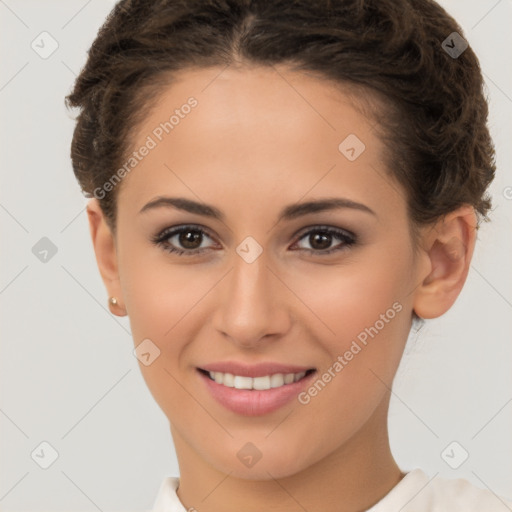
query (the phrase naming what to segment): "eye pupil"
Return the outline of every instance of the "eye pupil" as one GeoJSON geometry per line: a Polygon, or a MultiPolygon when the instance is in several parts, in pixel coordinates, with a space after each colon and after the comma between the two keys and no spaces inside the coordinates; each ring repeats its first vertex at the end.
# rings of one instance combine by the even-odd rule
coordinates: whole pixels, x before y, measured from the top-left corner
{"type": "Polygon", "coordinates": [[[189,249],[196,249],[201,245],[196,246],[195,244],[198,240],[201,242],[202,235],[199,231],[189,230],[187,231],[183,231],[179,236],[179,241],[182,247],[189,249]]]}
{"type": "Polygon", "coordinates": [[[331,241],[332,236],[330,235],[323,234],[319,233],[315,233],[315,234],[310,235],[310,242],[312,247],[319,250],[323,250],[329,248],[331,244],[332,240],[331,241]]]}

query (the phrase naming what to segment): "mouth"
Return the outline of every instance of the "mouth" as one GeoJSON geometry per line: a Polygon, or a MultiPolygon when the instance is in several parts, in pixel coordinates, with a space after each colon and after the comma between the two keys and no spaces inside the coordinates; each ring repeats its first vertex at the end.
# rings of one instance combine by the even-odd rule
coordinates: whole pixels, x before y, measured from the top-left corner
{"type": "Polygon", "coordinates": [[[306,378],[317,370],[314,367],[304,371],[293,373],[273,373],[268,375],[264,375],[256,377],[251,377],[216,371],[210,371],[200,368],[196,368],[199,372],[211,380],[218,384],[228,388],[232,388],[240,390],[259,391],[266,391],[272,389],[289,386],[306,378]]]}
{"type": "Polygon", "coordinates": [[[249,366],[237,363],[224,362],[209,365],[205,368],[196,368],[198,377],[204,386],[204,390],[219,404],[228,410],[239,415],[254,417],[269,414],[291,403],[314,380],[317,373],[316,369],[302,366],[292,366],[273,363],[267,363],[249,366]],[[225,369],[222,373],[219,369],[225,369]]]}

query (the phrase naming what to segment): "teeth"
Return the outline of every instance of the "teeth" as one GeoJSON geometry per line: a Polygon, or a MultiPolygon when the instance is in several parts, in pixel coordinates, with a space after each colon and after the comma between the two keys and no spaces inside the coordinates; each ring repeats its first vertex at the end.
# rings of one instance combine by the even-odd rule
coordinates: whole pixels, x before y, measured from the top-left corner
{"type": "Polygon", "coordinates": [[[276,374],[254,378],[234,375],[229,373],[215,372],[209,372],[210,377],[217,383],[229,387],[242,390],[246,389],[251,390],[266,390],[279,387],[296,382],[304,377],[306,372],[283,374],[276,374]]]}
{"type": "Polygon", "coordinates": [[[233,382],[233,386],[237,389],[252,389],[253,382],[251,381],[254,379],[247,377],[239,376],[235,376],[233,382]]]}

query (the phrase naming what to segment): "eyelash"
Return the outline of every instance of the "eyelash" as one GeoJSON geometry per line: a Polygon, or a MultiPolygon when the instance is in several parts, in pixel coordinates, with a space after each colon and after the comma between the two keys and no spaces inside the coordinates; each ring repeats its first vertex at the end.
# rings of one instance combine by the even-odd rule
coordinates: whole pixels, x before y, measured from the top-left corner
{"type": "MultiPolygon", "coordinates": [[[[168,241],[172,237],[188,231],[198,232],[211,238],[207,231],[198,226],[190,225],[186,225],[178,228],[167,228],[150,239],[154,244],[161,247],[167,252],[181,256],[183,255],[190,256],[199,255],[209,248],[187,250],[183,249],[178,249],[170,245],[168,241]]],[[[338,251],[342,251],[356,244],[357,240],[356,236],[346,231],[325,226],[316,226],[304,232],[298,237],[298,241],[313,233],[320,233],[332,235],[342,241],[343,245],[324,250],[304,249],[299,249],[315,255],[326,255],[338,251]]]]}

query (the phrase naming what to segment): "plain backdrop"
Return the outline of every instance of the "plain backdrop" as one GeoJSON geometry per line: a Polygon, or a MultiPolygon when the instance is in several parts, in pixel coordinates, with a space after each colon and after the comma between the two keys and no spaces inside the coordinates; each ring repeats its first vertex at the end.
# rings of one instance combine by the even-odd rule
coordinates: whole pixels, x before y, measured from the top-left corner
{"type": "MultiPolygon", "coordinates": [[[[127,318],[116,318],[108,312],[106,292],[96,266],[85,213],[85,200],[72,173],[69,152],[74,122],[63,101],[86,58],[86,52],[114,2],[106,0],[31,1],[0,0],[0,169],[1,173],[0,202],[1,252],[0,271],[1,343],[0,369],[1,399],[0,511],[138,511],[151,509],[162,478],[179,473],[166,417],[157,406],[142,379],[127,318]]],[[[512,264],[512,179],[511,162],[512,118],[512,38],[510,28],[512,4],[511,0],[444,0],[440,3],[460,22],[465,36],[479,57],[486,81],[490,105],[490,127],[497,149],[498,174],[491,188],[494,204],[491,223],[483,224],[465,288],[452,309],[440,319],[428,321],[416,335],[412,333],[394,384],[389,423],[392,450],[400,466],[406,470],[421,466],[430,476],[461,477],[501,495],[512,498],[512,264]]]]}

